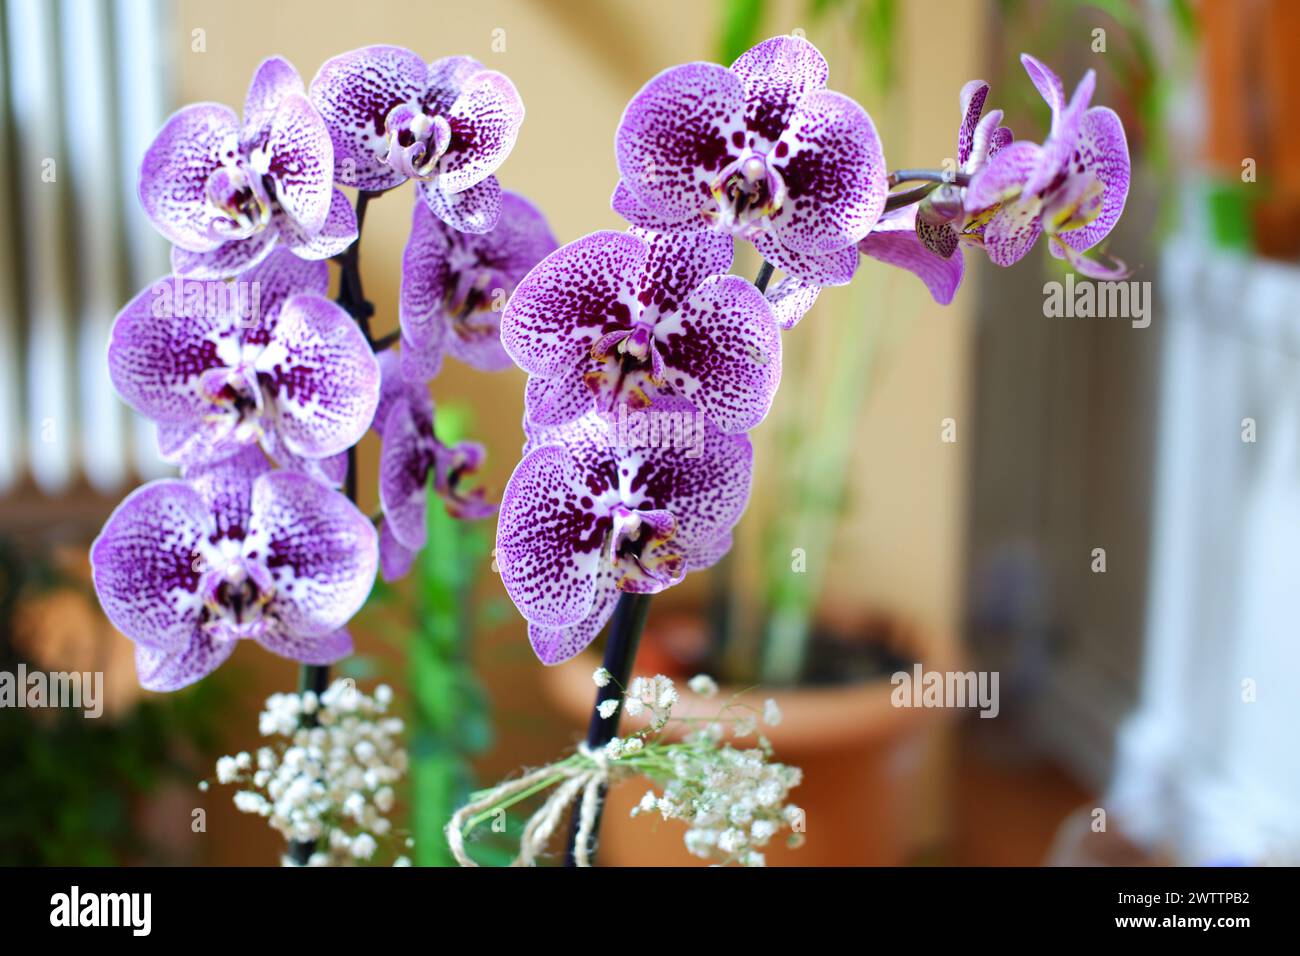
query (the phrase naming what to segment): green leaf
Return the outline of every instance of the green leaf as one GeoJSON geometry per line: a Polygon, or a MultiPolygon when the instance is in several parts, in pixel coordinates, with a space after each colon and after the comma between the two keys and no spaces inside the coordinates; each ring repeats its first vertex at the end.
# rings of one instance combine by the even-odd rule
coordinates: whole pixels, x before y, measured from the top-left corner
{"type": "Polygon", "coordinates": [[[758,42],[762,25],[762,20],[766,4],[764,0],[726,0],[723,13],[722,35],[720,39],[719,58],[722,63],[729,64],[758,42]]]}

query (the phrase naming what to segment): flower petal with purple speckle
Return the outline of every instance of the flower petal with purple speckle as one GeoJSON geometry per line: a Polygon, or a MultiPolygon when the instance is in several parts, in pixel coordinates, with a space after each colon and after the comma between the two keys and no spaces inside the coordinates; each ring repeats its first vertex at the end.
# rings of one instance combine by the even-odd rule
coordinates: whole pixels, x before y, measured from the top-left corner
{"type": "Polygon", "coordinates": [[[295,295],[283,304],[273,337],[253,366],[276,408],[276,429],[292,452],[308,457],[325,459],[356,444],[369,427],[378,402],[381,373],[363,334],[345,311],[322,296],[295,295]]]}
{"type": "Polygon", "coordinates": [[[746,113],[746,128],[763,139],[762,145],[774,144],[780,137],[798,106],[809,93],[824,89],[829,75],[829,68],[824,57],[814,45],[802,37],[778,36],[760,43],[743,54],[732,64],[731,69],[743,81],[746,113]]]}
{"type": "Polygon", "coordinates": [[[649,81],[628,105],[616,133],[616,157],[623,182],[650,213],[674,223],[697,214],[711,181],[727,161],[733,136],[743,137],[744,86],[740,77],[726,68],[712,63],[694,63],[670,68],[649,81]]]}
{"type": "Polygon", "coordinates": [[[206,185],[212,172],[237,155],[239,147],[239,122],[233,110],[216,104],[198,104],[181,109],[168,119],[142,159],[139,183],[139,199],[146,214],[165,238],[181,247],[194,251],[208,251],[222,244],[222,240],[211,232],[212,211],[206,195],[206,185]]]}
{"type": "Polygon", "coordinates": [[[365,604],[378,568],[378,540],[373,524],[347,498],[305,476],[289,472],[276,472],[259,477],[253,485],[251,518],[245,552],[262,555],[275,587],[265,612],[276,624],[258,637],[259,642],[276,653],[286,653],[289,647],[304,648],[302,638],[327,638],[326,647],[337,647],[335,633],[365,604]]]}
{"type": "Polygon", "coordinates": [[[347,52],[324,62],[310,85],[310,97],[329,129],[334,147],[337,181],[342,185],[369,191],[380,191],[400,185],[407,177],[384,162],[388,147],[385,121],[393,108],[406,103],[417,103],[425,91],[427,68],[422,58],[410,50],[394,46],[376,45],[347,52]]]}
{"type": "Polygon", "coordinates": [[[198,562],[202,544],[212,529],[212,519],[199,494],[181,480],[161,480],[139,487],[117,506],[93,544],[90,551],[96,593],[112,625],[139,644],[162,651],[174,651],[185,647],[200,624],[203,609],[198,562]]]}
{"type": "Polygon", "coordinates": [[[265,148],[268,155],[268,174],[276,181],[275,196],[281,207],[305,234],[313,235],[322,229],[329,213],[333,191],[334,155],[329,133],[322,119],[305,95],[295,93],[285,98],[274,113],[265,148]]]}
{"type": "Polygon", "coordinates": [[[670,320],[657,322],[654,335],[662,347],[666,381],[676,394],[692,402],[726,433],[745,432],[757,426],[767,414],[779,385],[781,370],[781,346],[779,330],[770,304],[752,283],[738,276],[716,275],[699,284],[670,320]]]}
{"type": "Polygon", "coordinates": [[[699,423],[700,432],[692,440],[629,444],[619,422],[594,412],[558,429],[532,429],[524,457],[505,489],[498,526],[497,559],[506,589],[530,625],[530,640],[544,663],[557,663],[579,652],[602,628],[618,590],[657,590],[679,580],[693,554],[710,561],[746,506],[752,470],[752,450],[745,435],[724,435],[684,399],[667,398],[644,414],[669,414],[699,423]]]}
{"type": "Polygon", "coordinates": [[[402,333],[402,361],[406,376],[415,381],[427,381],[438,373],[444,351],[480,370],[497,371],[513,364],[500,342],[501,307],[522,278],[542,259],[558,246],[542,214],[520,195],[506,191],[502,197],[502,213],[494,230],[482,235],[455,230],[433,215],[423,202],[415,202],[411,231],[403,257],[399,315],[402,333]]]}
{"type": "Polygon", "coordinates": [[[869,115],[854,100],[833,91],[821,90],[804,97],[777,144],[773,164],[786,183],[787,199],[772,217],[773,228],[783,245],[797,253],[824,255],[856,243],[868,233],[883,210],[887,192],[885,163],[881,144],[869,115]]]}
{"type": "Polygon", "coordinates": [[[958,246],[949,257],[940,256],[926,247],[918,237],[916,230],[917,206],[910,206],[884,215],[867,237],[860,242],[858,248],[863,254],[909,271],[922,280],[936,302],[946,305],[952,301],[963,277],[964,261],[962,250],[958,246]]]}
{"type": "Polygon", "coordinates": [[[821,287],[804,281],[794,276],[787,276],[768,290],[766,296],[772,307],[778,326],[785,331],[791,329],[811,310],[821,292],[821,287]]]}
{"type": "Polygon", "coordinates": [[[477,184],[497,170],[513,149],[524,115],[524,107],[516,88],[507,77],[497,71],[483,70],[468,79],[447,115],[452,135],[452,143],[442,161],[439,174],[439,182],[445,192],[451,194],[462,192],[477,184]]]}

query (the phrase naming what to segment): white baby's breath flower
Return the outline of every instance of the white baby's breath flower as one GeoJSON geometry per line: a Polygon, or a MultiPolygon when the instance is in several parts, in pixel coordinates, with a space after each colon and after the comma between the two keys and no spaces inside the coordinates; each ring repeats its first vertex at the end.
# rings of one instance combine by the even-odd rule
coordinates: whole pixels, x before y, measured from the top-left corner
{"type": "Polygon", "coordinates": [[[396,802],[390,785],[400,780],[408,763],[398,738],[404,727],[400,719],[383,717],[392,698],[391,689],[378,688],[372,698],[358,691],[351,681],[339,680],[320,695],[272,694],[258,720],[262,735],[279,739],[258,749],[255,757],[246,752],[218,760],[217,771],[220,782],[250,781],[253,789],[240,791],[233,798],[238,811],[259,814],[288,841],[317,841],[318,848],[308,865],[342,865],[371,860],[378,848],[376,837],[391,833],[392,823],[384,816],[396,802]],[[301,716],[312,712],[319,726],[299,728],[301,716]],[[250,779],[245,772],[257,766],[250,779]]]}
{"type": "Polygon", "coordinates": [[[775,727],[781,724],[782,718],[781,710],[774,699],[769,698],[764,702],[763,717],[763,722],[770,727],[775,727]]]}
{"type": "Polygon", "coordinates": [[[640,737],[631,737],[624,740],[621,755],[625,756],[639,752],[643,749],[643,743],[640,737]]]}
{"type": "Polygon", "coordinates": [[[352,840],[351,848],[351,852],[354,857],[358,859],[370,859],[373,855],[377,848],[377,844],[373,837],[366,833],[361,833],[352,840]]]}
{"type": "Polygon", "coordinates": [[[693,693],[708,698],[714,697],[718,691],[718,686],[712,677],[705,674],[699,674],[690,679],[688,686],[693,693]]]}
{"type": "Polygon", "coordinates": [[[597,668],[592,675],[592,679],[595,685],[599,688],[604,688],[610,683],[612,676],[610,672],[602,666],[597,668]]]}
{"type": "Polygon", "coordinates": [[[631,717],[639,716],[644,711],[644,703],[640,697],[633,696],[629,693],[624,702],[624,710],[627,715],[631,717]]]}
{"type": "Polygon", "coordinates": [[[600,703],[598,710],[602,719],[608,719],[614,715],[618,708],[619,704],[619,699],[609,699],[600,703]]]}

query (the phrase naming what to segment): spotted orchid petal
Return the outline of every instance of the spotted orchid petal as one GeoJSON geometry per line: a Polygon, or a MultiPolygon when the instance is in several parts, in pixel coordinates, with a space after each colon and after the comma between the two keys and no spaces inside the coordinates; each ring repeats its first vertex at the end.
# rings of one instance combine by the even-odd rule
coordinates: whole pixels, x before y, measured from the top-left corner
{"type": "Polygon", "coordinates": [[[170,255],[173,271],[178,275],[201,280],[218,280],[239,274],[253,268],[270,256],[279,244],[279,233],[277,229],[267,228],[246,239],[229,240],[208,251],[190,251],[179,245],[173,245],[170,255]]]}
{"type": "Polygon", "coordinates": [[[854,244],[867,234],[884,209],[887,191],[887,175],[882,147],[870,116],[852,98],[823,89],[805,96],[775,148],[773,165],[784,180],[788,198],[772,216],[772,226],[782,243],[797,254],[824,255],[854,244]],[[783,156],[782,146],[790,150],[783,156]]]}
{"type": "MultiPolygon", "coordinates": [[[[282,306],[292,296],[298,294],[310,294],[323,297],[328,294],[330,281],[328,264],[323,261],[307,260],[294,255],[282,247],[278,247],[265,260],[235,278],[235,282],[247,285],[251,295],[255,295],[256,324],[262,327],[269,336],[270,329],[274,328],[282,306]]],[[[245,339],[251,338],[246,331],[245,339]]]]}
{"type": "Polygon", "coordinates": [[[1063,112],[1054,116],[1052,130],[1042,147],[1038,165],[1025,184],[1025,192],[1032,195],[1041,195],[1068,169],[1077,146],[1085,113],[1088,109],[1095,86],[1096,76],[1094,70],[1087,70],[1063,112]]]}
{"type": "Polygon", "coordinates": [[[661,440],[671,433],[660,419],[659,442],[643,442],[613,419],[594,412],[558,429],[531,429],[524,457],[506,488],[499,519],[497,559],[507,591],[529,623],[534,646],[544,662],[555,663],[580,650],[599,630],[607,610],[611,582],[616,590],[658,590],[680,579],[691,554],[717,557],[717,543],[734,527],[748,499],[753,452],[745,435],[725,435],[686,400],[670,397],[642,415],[670,415],[699,427],[689,440],[661,440]]]}
{"type": "Polygon", "coordinates": [[[430,210],[440,219],[456,230],[469,233],[481,234],[490,232],[495,228],[501,212],[502,192],[499,182],[495,176],[489,175],[477,183],[457,193],[445,192],[441,180],[419,183],[418,190],[430,210]]]}
{"type": "Polygon", "coordinates": [[[1029,54],[1021,54],[1021,61],[1033,84],[1052,111],[1052,129],[1055,130],[1058,124],[1060,114],[1064,111],[1066,103],[1063,83],[1057,74],[1036,58],[1029,54]]]}
{"type": "Polygon", "coordinates": [[[209,251],[221,245],[223,240],[211,231],[213,212],[207,193],[207,185],[212,174],[239,155],[239,122],[233,111],[222,105],[205,103],[185,107],[167,120],[145,154],[140,168],[139,199],[147,216],[162,235],[175,244],[191,251],[209,251]]]}
{"type": "Polygon", "coordinates": [[[664,377],[674,393],[694,403],[725,433],[745,432],[757,426],[767,414],[779,385],[781,370],[780,331],[770,304],[752,283],[738,276],[714,275],[699,284],[673,316],[656,324],[655,334],[666,369],[664,377]]]}
{"type": "Polygon", "coordinates": [[[962,250],[958,247],[947,257],[936,254],[921,241],[916,231],[917,213],[916,205],[885,214],[871,233],[859,243],[858,248],[864,255],[910,271],[922,280],[936,302],[946,305],[952,301],[963,277],[964,265],[962,250]]]}
{"type": "Polygon", "coordinates": [[[363,334],[346,312],[329,300],[313,295],[294,295],[284,303],[272,338],[253,364],[276,409],[275,428],[290,450],[305,457],[322,458],[336,454],[357,443],[370,425],[379,399],[380,369],[363,334]]]}
{"type": "Polygon", "coordinates": [[[707,224],[701,217],[693,217],[676,222],[670,222],[659,217],[652,213],[621,179],[611,198],[611,209],[622,217],[632,226],[658,233],[683,232],[698,232],[707,228],[707,224]]]}
{"type": "Polygon", "coordinates": [[[592,395],[585,382],[585,373],[591,370],[591,363],[584,363],[568,373],[549,378],[530,376],[525,388],[525,422],[544,427],[557,426],[581,417],[593,408],[592,395]]]}
{"type": "Polygon", "coordinates": [[[436,218],[421,201],[415,204],[410,234],[403,259],[399,317],[402,331],[403,363],[408,379],[426,381],[438,373],[444,351],[485,372],[509,368],[512,362],[500,342],[501,308],[523,276],[558,246],[546,222],[538,209],[517,193],[505,192],[502,197],[502,213],[493,231],[480,235],[457,231],[436,218]]]}
{"type": "Polygon", "coordinates": [[[117,506],[93,544],[90,553],[96,594],[112,625],[139,644],[165,653],[185,649],[201,624],[204,603],[200,590],[201,546],[213,529],[212,517],[199,494],[185,482],[169,479],[149,483],[135,490],[117,506]]]}
{"type": "Polygon", "coordinates": [[[333,189],[328,214],[320,231],[310,235],[286,217],[281,217],[277,221],[281,239],[300,258],[315,260],[325,260],[341,254],[358,238],[358,226],[354,209],[344,193],[338,189],[333,189]]]}
{"type": "Polygon", "coordinates": [[[501,322],[502,345],[518,366],[530,374],[551,377],[570,371],[581,361],[615,314],[630,315],[635,298],[635,280],[649,257],[649,243],[634,235],[602,230],[565,245],[544,259],[521,281],[507,303],[501,322]]]}
{"type": "Polygon", "coordinates": [[[322,229],[330,210],[333,188],[334,156],[329,132],[322,118],[304,94],[297,93],[286,96],[274,113],[267,138],[268,174],[275,182],[275,197],[281,208],[305,234],[313,235],[322,229]]]}
{"type": "Polygon", "coordinates": [[[778,36],[760,43],[743,54],[732,65],[730,70],[742,79],[745,102],[745,124],[749,132],[761,138],[761,142],[749,144],[763,146],[775,144],[789,123],[796,109],[808,94],[824,89],[829,75],[829,68],[818,48],[804,38],[792,36],[778,36]]]}
{"type": "Polygon", "coordinates": [[[779,327],[784,330],[792,329],[812,308],[821,291],[821,287],[804,281],[794,276],[787,276],[768,290],[766,296],[773,309],[773,313],[779,327]]]}
{"type": "Polygon", "coordinates": [[[962,115],[962,123],[959,129],[957,162],[959,167],[964,168],[974,152],[975,132],[980,122],[983,110],[990,88],[984,80],[971,80],[963,86],[959,96],[962,115]]]}
{"type": "Polygon", "coordinates": [[[264,613],[273,624],[256,637],[268,650],[285,655],[306,654],[322,664],[321,658],[347,651],[336,632],[365,604],[378,569],[378,538],[372,523],[343,494],[326,488],[304,475],[282,471],[260,476],[253,484],[251,513],[245,552],[263,556],[274,588],[264,613]]]}
{"type": "Polygon", "coordinates": [[[379,529],[379,546],[381,575],[386,582],[392,583],[406,577],[414,563],[416,552],[402,545],[393,535],[387,522],[382,522],[379,529]]]}
{"type": "Polygon", "coordinates": [[[523,103],[513,83],[501,73],[483,69],[467,80],[448,112],[447,119],[451,129],[451,145],[442,159],[438,179],[442,190],[448,194],[460,193],[476,185],[496,171],[512,150],[524,117],[523,103]]]}
{"type": "Polygon", "coordinates": [[[616,133],[616,156],[622,180],[649,213],[673,223],[699,214],[703,195],[728,158],[734,136],[743,144],[744,85],[739,75],[717,64],[694,63],[670,68],[649,81],[629,103],[616,133]]]}
{"type": "Polygon", "coordinates": [[[1003,204],[986,226],[983,236],[985,249],[994,265],[1007,266],[1015,264],[1027,254],[1042,233],[1042,200],[1028,197],[1003,204]]]}
{"type": "Polygon", "coordinates": [[[400,544],[415,552],[424,546],[427,534],[427,482],[434,465],[433,403],[425,394],[399,397],[388,411],[383,428],[379,475],[379,490],[381,504],[389,531],[400,544]]]}
{"type": "Polygon", "coordinates": [[[595,499],[573,455],[560,445],[548,445],[529,452],[518,464],[507,485],[501,502],[496,553],[503,584],[519,611],[532,624],[550,628],[564,628],[582,621],[591,612],[596,592],[596,574],[601,562],[601,549],[611,521],[599,515],[595,499]]]}
{"type": "Polygon", "coordinates": [[[384,162],[389,146],[385,123],[390,113],[401,104],[418,104],[426,89],[427,67],[420,56],[409,50],[394,46],[376,45],[344,53],[325,62],[310,85],[310,97],[329,129],[335,153],[335,177],[339,184],[369,191],[380,191],[400,185],[407,177],[384,162]]]}
{"type": "Polygon", "coordinates": [[[1086,226],[1060,233],[1059,240],[1077,251],[1084,251],[1094,246],[1110,233],[1123,211],[1130,185],[1131,167],[1125,132],[1118,116],[1109,108],[1097,107],[1088,110],[1083,119],[1081,135],[1078,144],[1078,159],[1074,161],[1076,175],[1093,176],[1102,183],[1101,207],[1095,218],[1086,226]]]}
{"type": "Polygon", "coordinates": [[[555,665],[570,660],[593,642],[612,616],[621,593],[615,583],[615,578],[612,568],[603,568],[598,574],[591,610],[581,621],[567,627],[555,628],[529,623],[528,628],[529,641],[539,660],[545,665],[555,665]]]}
{"type": "Polygon", "coordinates": [[[135,649],[135,661],[139,683],[144,689],[157,692],[170,692],[191,685],[214,671],[230,657],[236,646],[236,641],[219,639],[210,632],[197,631],[189,643],[173,650],[161,650],[138,643],[135,649]]]}
{"type": "Polygon", "coordinates": [[[754,247],[764,259],[783,271],[808,283],[820,286],[835,286],[848,284],[855,275],[859,258],[856,248],[852,246],[823,255],[812,255],[795,252],[782,244],[776,237],[766,234],[760,234],[753,239],[754,247]]]}
{"type": "Polygon", "coordinates": [[[245,149],[263,144],[268,137],[276,111],[284,100],[293,95],[304,95],[306,90],[302,80],[296,69],[282,57],[274,56],[263,60],[254,73],[245,99],[242,129],[240,137],[241,144],[245,149]]]}
{"type": "Polygon", "coordinates": [[[214,301],[226,302],[224,284],[192,280],[178,285],[174,280],[162,279],[137,295],[118,314],[110,334],[108,360],[110,377],[121,398],[140,414],[160,423],[183,423],[202,418],[211,409],[210,398],[203,388],[204,375],[238,361],[240,337],[237,321],[223,308],[213,306],[214,301]]]}

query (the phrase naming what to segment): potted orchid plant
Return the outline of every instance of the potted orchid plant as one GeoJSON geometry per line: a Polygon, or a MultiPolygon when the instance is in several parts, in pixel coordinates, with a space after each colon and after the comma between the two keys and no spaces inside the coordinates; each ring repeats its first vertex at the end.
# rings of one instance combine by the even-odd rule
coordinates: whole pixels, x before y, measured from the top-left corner
{"type": "Polygon", "coordinates": [[[573,754],[477,793],[447,821],[446,839],[457,860],[470,865],[475,831],[540,798],[523,827],[517,863],[537,862],[571,809],[566,859],[577,866],[594,862],[608,788],[631,776],[653,781],[634,812],[685,820],[689,851],[717,861],[760,865],[773,838],[801,839],[805,814],[789,798],[802,773],[776,760],[781,708],[729,696],[702,674],[681,689],[665,676],[633,678],[634,658],[655,595],[723,558],[748,502],[755,457],[747,434],[766,418],[780,387],[782,339],[808,311],[822,286],[850,284],[864,256],[915,272],[940,301],[951,301],[962,276],[963,246],[1008,266],[1046,234],[1051,251],[1088,276],[1120,275],[1124,267],[1087,256],[1120,217],[1128,189],[1128,148],[1116,114],[1091,105],[1091,72],[1068,100],[1060,79],[1031,56],[1022,62],[1054,116],[1046,141],[1014,140],[977,80],[962,89],[957,169],[888,169],[873,120],[853,99],[827,88],[828,63],[803,37],[778,36],[756,45],[729,66],[698,62],[668,69],[641,88],[613,133],[620,181],[611,201],[628,229],[596,232],[559,246],[538,209],[495,179],[523,123],[523,104],[511,80],[465,56],[432,61],[401,47],[372,46],[327,60],[308,87],[284,59],[267,59],[254,75],[242,117],[212,103],[187,107],[168,120],[142,161],[140,204],[173,247],[173,276],[142,292],[118,316],[108,351],[112,380],[125,401],[158,424],[160,448],[181,474],[137,489],[116,509],[90,551],[97,593],[111,621],[136,643],[141,684],[172,691],[210,674],[243,638],[302,663],[302,688],[269,700],[261,731],[278,742],[219,764],[218,780],[241,784],[240,808],[264,816],[287,838],[291,864],[376,860],[385,841],[405,860],[387,813],[406,763],[385,686],[368,695],[327,675],[352,650],[347,624],[367,600],[376,576],[401,578],[425,543],[429,487],[455,518],[482,520],[498,510],[472,482],[485,450],[440,442],[429,387],[447,355],[487,372],[516,365],[527,373],[524,452],[500,499],[494,565],[542,664],[568,662],[606,633],[587,738],[573,754]],[[398,332],[374,336],[357,246],[368,202],[415,180],[411,231],[403,260],[398,332]],[[356,443],[371,429],[381,437],[377,516],[357,509],[356,443]],[[764,263],[753,280],[731,273],[736,240],[752,244],[764,263]],[[328,299],[330,260],[338,264],[338,295],[328,299]]]}

